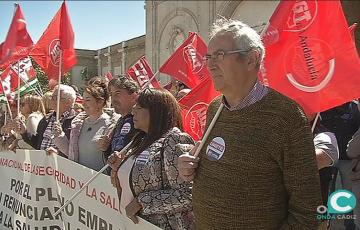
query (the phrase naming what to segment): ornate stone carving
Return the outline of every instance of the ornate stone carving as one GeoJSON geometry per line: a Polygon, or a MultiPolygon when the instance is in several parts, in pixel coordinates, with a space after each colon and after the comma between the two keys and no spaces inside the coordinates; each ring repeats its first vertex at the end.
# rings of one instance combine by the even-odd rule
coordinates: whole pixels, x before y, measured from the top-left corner
{"type": "Polygon", "coordinates": [[[185,41],[186,37],[182,29],[178,27],[174,27],[170,36],[169,45],[169,46],[171,53],[175,52],[177,48],[181,46],[181,44],[185,41]]]}

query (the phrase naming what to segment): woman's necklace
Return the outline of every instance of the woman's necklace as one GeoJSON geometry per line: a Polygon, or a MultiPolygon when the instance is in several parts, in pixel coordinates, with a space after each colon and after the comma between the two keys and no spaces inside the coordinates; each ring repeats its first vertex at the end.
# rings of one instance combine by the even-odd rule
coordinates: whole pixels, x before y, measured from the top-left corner
{"type": "Polygon", "coordinates": [[[90,117],[87,117],[85,120],[87,125],[91,126],[89,127],[88,128],[86,131],[88,132],[92,131],[92,127],[90,127],[98,123],[99,121],[102,117],[102,115],[100,115],[96,120],[92,121],[90,121],[90,117]]]}

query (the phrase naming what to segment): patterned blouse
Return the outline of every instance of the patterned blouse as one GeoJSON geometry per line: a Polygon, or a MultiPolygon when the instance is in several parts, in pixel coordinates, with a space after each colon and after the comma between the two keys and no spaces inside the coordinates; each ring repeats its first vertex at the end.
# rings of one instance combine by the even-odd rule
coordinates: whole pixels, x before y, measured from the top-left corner
{"type": "Polygon", "coordinates": [[[192,194],[191,189],[193,185],[189,182],[184,182],[179,176],[177,165],[178,158],[182,153],[180,149],[175,145],[180,144],[194,144],[194,142],[188,134],[182,132],[177,128],[173,128],[161,138],[151,145],[138,156],[135,159],[130,178],[130,185],[135,198],[137,198],[143,208],[139,216],[153,224],[163,229],[169,230],[173,229],[182,230],[194,229],[194,220],[192,208],[192,194]]]}

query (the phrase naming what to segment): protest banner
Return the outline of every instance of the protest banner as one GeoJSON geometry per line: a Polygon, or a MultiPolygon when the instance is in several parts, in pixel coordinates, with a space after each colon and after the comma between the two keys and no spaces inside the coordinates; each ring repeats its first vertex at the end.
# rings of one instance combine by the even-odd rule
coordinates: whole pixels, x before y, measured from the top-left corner
{"type": "Polygon", "coordinates": [[[130,230],[134,229],[153,230],[158,230],[159,228],[140,218],[139,219],[139,224],[134,224],[126,216],[121,214],[116,189],[111,185],[109,176],[101,175],[90,185],[57,216],[53,216],[57,209],[93,175],[97,172],[61,157],[55,155],[47,156],[44,151],[36,150],[17,150],[16,154],[12,152],[0,152],[0,229],[35,230],[81,230],[85,229],[98,230],[130,230]]]}

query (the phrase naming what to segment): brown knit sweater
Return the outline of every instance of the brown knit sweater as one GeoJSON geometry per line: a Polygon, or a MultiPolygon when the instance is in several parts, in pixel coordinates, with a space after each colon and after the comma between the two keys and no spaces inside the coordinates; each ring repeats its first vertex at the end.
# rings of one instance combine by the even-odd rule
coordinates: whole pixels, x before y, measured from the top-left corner
{"type": "MultiPolygon", "coordinates": [[[[193,201],[195,216],[196,230],[205,230],[264,229],[268,230],[289,229],[308,229],[315,230],[319,223],[316,218],[316,207],[321,204],[320,185],[312,134],[306,118],[300,107],[293,101],[271,89],[264,98],[256,103],[238,111],[230,111],[224,108],[201,152],[201,160],[194,183],[193,192],[193,201]],[[215,160],[206,154],[218,156],[222,153],[221,141],[212,142],[212,151],[207,151],[208,146],[215,137],[221,137],[225,143],[225,150],[220,160],[215,160]]],[[[207,125],[211,121],[220,103],[219,97],[209,106],[207,125]]]]}

